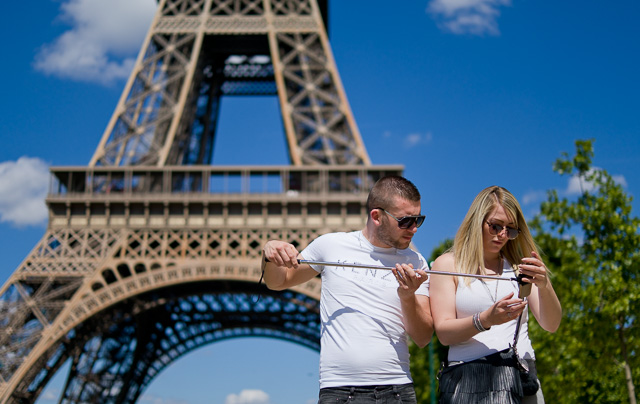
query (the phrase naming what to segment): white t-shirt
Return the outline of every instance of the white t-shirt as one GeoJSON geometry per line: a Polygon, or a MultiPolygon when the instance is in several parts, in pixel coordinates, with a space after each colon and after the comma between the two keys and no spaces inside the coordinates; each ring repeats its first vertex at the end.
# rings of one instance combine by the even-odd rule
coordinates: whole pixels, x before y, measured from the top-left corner
{"type": "MultiPolygon", "coordinates": [[[[320,307],[321,319],[320,388],[344,386],[356,386],[402,384],[412,382],[409,367],[409,356],[406,331],[402,322],[401,302],[397,293],[398,283],[391,270],[312,265],[322,275],[322,283],[320,307]]],[[[427,269],[426,260],[418,253],[410,249],[382,248],[373,246],[360,231],[346,233],[331,233],[318,237],[301,252],[303,259],[314,261],[350,263],[391,267],[398,263],[412,263],[414,268],[427,269]]],[[[415,293],[428,296],[428,285],[425,281],[415,293]]]]}
{"type": "MultiPolygon", "coordinates": [[[[473,279],[467,288],[464,277],[458,277],[458,287],[456,293],[456,302],[457,318],[471,317],[476,313],[486,310],[498,300],[513,292],[515,299],[518,295],[518,284],[514,281],[509,282],[505,281],[484,280],[484,284],[480,279],[473,279]]],[[[477,334],[467,341],[450,346],[448,357],[450,362],[457,361],[470,361],[507,348],[513,343],[514,336],[518,318],[508,322],[493,326],[488,330],[477,334]]],[[[523,313],[521,326],[519,334],[517,348],[519,356],[526,359],[535,359],[534,352],[528,334],[528,308],[523,313]]],[[[510,263],[504,259],[502,278],[515,278],[515,273],[510,263]]]]}

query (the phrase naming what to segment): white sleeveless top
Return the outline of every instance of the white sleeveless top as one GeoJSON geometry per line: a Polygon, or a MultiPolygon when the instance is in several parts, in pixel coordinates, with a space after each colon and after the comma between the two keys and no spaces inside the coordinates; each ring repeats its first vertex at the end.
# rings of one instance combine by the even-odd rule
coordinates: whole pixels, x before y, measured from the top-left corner
{"type": "MultiPolygon", "coordinates": [[[[515,299],[518,295],[518,286],[516,281],[501,281],[486,279],[472,279],[470,284],[467,288],[464,277],[458,277],[458,285],[456,293],[456,304],[457,318],[463,318],[470,317],[491,307],[494,303],[513,291],[515,299]]],[[[514,335],[518,318],[506,323],[492,326],[489,330],[477,334],[470,339],[462,343],[449,346],[449,362],[458,361],[467,362],[507,348],[513,343],[514,335]]],[[[528,307],[523,313],[517,347],[519,356],[526,359],[536,359],[528,333],[528,307]]],[[[515,278],[516,276],[510,263],[504,259],[502,278],[515,278]]]]}

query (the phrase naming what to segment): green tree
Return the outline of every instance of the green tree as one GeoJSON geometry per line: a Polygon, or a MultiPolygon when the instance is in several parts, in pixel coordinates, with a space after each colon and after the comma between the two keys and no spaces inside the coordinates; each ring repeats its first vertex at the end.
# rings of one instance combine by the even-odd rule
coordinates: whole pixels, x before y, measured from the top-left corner
{"type": "Polygon", "coordinates": [[[580,194],[570,200],[553,190],[548,192],[548,200],[542,203],[540,212],[531,223],[537,241],[545,255],[545,262],[553,274],[552,281],[563,307],[563,321],[555,335],[547,333],[531,320],[530,333],[536,352],[539,375],[547,402],[580,403],[636,403],[634,380],[638,380],[640,370],[638,355],[640,351],[640,336],[637,319],[639,311],[640,284],[637,279],[640,274],[640,219],[631,216],[631,198],[607,171],[592,166],[593,140],[578,140],[576,144],[576,154],[572,157],[565,153],[555,162],[553,170],[561,175],[567,175],[580,184],[580,194]]]}

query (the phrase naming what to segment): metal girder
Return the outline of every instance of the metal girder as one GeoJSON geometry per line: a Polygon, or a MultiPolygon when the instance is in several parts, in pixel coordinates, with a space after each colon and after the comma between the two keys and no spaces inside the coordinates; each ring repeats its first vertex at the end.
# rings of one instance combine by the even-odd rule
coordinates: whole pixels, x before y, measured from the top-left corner
{"type": "Polygon", "coordinates": [[[330,48],[323,20],[326,2],[320,8],[314,0],[193,0],[171,1],[162,0],[127,85],[89,165],[102,166],[208,164],[212,158],[220,98],[226,96],[278,94],[291,163],[295,165],[328,165],[371,164],[346,98],[330,48]]]}
{"type": "MultiPolygon", "coordinates": [[[[192,290],[185,285],[221,283],[239,285],[241,289],[229,291],[230,295],[242,296],[254,290],[260,277],[260,249],[268,239],[286,239],[301,248],[324,232],[356,230],[364,226],[366,196],[371,185],[381,176],[402,172],[399,166],[364,167],[360,166],[312,168],[278,167],[201,167],[133,168],[54,168],[55,185],[47,200],[50,211],[50,224],[46,234],[3,287],[0,297],[0,324],[3,328],[0,356],[0,403],[27,402],[36,396],[65,361],[72,360],[72,373],[69,377],[68,402],[83,402],[81,394],[95,394],[114,377],[124,385],[135,385],[138,390],[148,383],[123,378],[124,373],[106,375],[83,373],[79,370],[90,356],[87,343],[100,343],[102,337],[83,331],[98,329],[105,314],[111,313],[116,317],[107,317],[106,324],[119,323],[118,308],[127,302],[137,302],[152,293],[161,295],[173,290],[192,290]],[[217,179],[223,180],[219,189],[217,179]]],[[[232,323],[223,323],[228,337],[247,335],[272,336],[309,346],[311,340],[293,336],[290,324],[299,331],[308,327],[308,321],[298,317],[284,323],[265,323],[237,333],[228,333],[232,323]]],[[[311,308],[320,298],[320,280],[315,279],[288,291],[297,295],[288,305],[311,308]]],[[[145,377],[153,378],[160,363],[150,363],[139,372],[149,371],[145,377]]],[[[260,320],[259,302],[252,310],[255,320],[260,320]]],[[[262,286],[263,302],[268,302],[268,290],[262,286]]]]}
{"type": "Polygon", "coordinates": [[[371,186],[384,175],[402,173],[402,166],[371,166],[340,81],[326,34],[327,0],[162,0],[127,84],[88,167],[52,168],[52,187],[47,200],[50,221],[45,235],[0,290],[0,404],[33,403],[56,372],[66,363],[71,364],[61,403],[133,403],[159,372],[185,353],[215,341],[243,336],[264,336],[286,340],[317,350],[319,341],[318,303],[320,296],[320,278],[276,294],[259,285],[261,246],[270,239],[286,239],[301,249],[323,232],[361,230],[367,217],[366,198],[371,186]],[[220,103],[224,96],[278,95],[292,165],[284,167],[216,167],[211,165],[220,103]]]}
{"type": "Polygon", "coordinates": [[[72,358],[72,364],[60,403],[134,403],[152,380],[166,367],[182,356],[205,345],[230,338],[255,336],[276,338],[300,344],[314,350],[319,350],[319,310],[317,300],[293,292],[277,293],[266,293],[254,283],[248,285],[231,282],[215,282],[176,286],[170,289],[138,296],[132,300],[123,302],[101,316],[101,321],[91,321],[76,330],[81,347],[72,358]],[[88,332],[81,337],[80,332],[88,332]]]}

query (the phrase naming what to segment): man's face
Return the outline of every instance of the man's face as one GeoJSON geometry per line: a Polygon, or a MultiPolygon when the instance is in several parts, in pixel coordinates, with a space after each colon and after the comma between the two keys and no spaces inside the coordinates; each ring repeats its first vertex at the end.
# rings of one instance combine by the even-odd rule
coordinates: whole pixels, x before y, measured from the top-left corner
{"type": "Polygon", "coordinates": [[[398,222],[394,217],[398,219],[407,216],[419,215],[421,210],[421,205],[419,201],[415,202],[409,201],[396,197],[392,206],[382,207],[387,211],[379,210],[380,218],[380,224],[376,229],[376,239],[387,246],[402,249],[408,248],[418,228],[415,222],[408,229],[402,229],[398,227],[398,222]]]}

